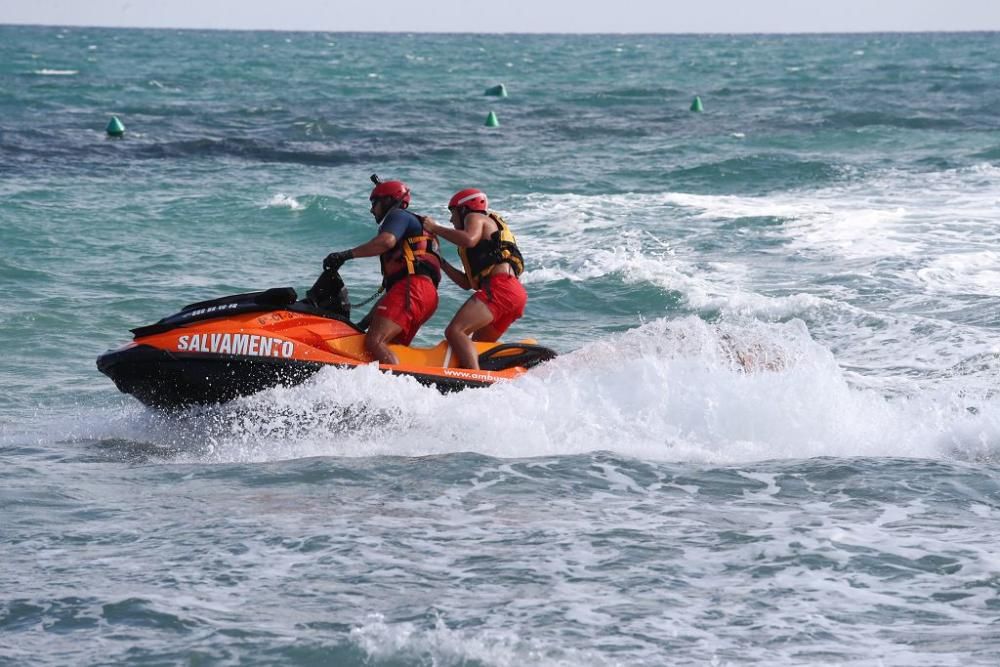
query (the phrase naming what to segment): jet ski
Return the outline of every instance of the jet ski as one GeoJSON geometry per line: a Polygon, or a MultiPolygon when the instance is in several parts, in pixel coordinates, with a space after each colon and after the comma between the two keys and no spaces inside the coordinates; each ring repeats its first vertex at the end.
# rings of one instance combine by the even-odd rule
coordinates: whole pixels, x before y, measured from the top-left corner
{"type": "MultiPolygon", "coordinates": [[[[97,368],[113,380],[118,389],[157,409],[221,403],[280,385],[290,386],[302,383],[324,367],[352,368],[376,363],[365,350],[363,325],[350,321],[350,303],[339,273],[327,271],[301,301],[291,286],[235,295],[191,304],[154,324],[133,329],[134,340],[97,357],[97,368]]],[[[454,368],[451,349],[445,340],[429,348],[389,345],[401,363],[396,365],[378,364],[379,371],[406,376],[446,393],[471,388],[486,387],[518,377],[530,369],[557,356],[554,351],[528,340],[515,343],[476,342],[480,370],[454,368]]]]}

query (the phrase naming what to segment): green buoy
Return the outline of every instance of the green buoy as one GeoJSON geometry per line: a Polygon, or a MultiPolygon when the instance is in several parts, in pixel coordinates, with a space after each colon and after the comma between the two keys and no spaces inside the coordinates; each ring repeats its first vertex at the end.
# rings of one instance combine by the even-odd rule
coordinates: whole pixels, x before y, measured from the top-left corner
{"type": "Polygon", "coordinates": [[[690,109],[693,112],[703,112],[703,105],[700,96],[695,96],[692,102],[690,109]]]}
{"type": "Polygon", "coordinates": [[[106,127],[107,134],[112,137],[122,137],[125,132],[125,128],[123,124],[117,116],[112,116],[106,127]]]}
{"type": "Polygon", "coordinates": [[[487,96],[503,97],[507,97],[508,95],[507,91],[504,84],[499,84],[486,89],[484,94],[487,96]]]}
{"type": "Polygon", "coordinates": [[[499,127],[500,124],[496,115],[493,111],[490,111],[486,119],[485,124],[486,127],[499,127]]]}

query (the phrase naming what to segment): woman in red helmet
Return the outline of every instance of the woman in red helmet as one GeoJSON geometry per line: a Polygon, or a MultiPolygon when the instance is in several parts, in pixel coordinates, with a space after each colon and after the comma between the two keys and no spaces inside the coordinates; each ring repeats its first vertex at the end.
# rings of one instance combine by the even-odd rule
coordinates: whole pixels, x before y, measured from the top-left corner
{"type": "Polygon", "coordinates": [[[389,343],[409,345],[418,330],[434,313],[438,304],[437,286],[441,275],[439,259],[430,246],[431,240],[424,232],[420,218],[407,209],[410,202],[410,189],[401,181],[380,181],[373,175],[376,184],[370,195],[371,212],[379,226],[377,234],[367,242],[352,249],[332,253],[324,260],[324,270],[328,272],[337,271],[344,262],[355,258],[376,256],[380,258],[385,294],[373,310],[365,341],[366,350],[381,363],[398,364],[399,360],[388,347],[389,343]]]}
{"type": "Polygon", "coordinates": [[[489,210],[487,197],[481,190],[469,188],[459,191],[450,199],[449,208],[453,230],[439,225],[429,218],[423,218],[424,229],[429,233],[440,236],[456,245],[463,264],[461,271],[441,258],[441,265],[445,273],[461,288],[477,290],[458,311],[446,329],[445,335],[462,368],[479,369],[478,358],[473,341],[497,341],[512,323],[523,315],[528,295],[518,279],[524,268],[523,258],[507,223],[498,213],[489,210]]]}

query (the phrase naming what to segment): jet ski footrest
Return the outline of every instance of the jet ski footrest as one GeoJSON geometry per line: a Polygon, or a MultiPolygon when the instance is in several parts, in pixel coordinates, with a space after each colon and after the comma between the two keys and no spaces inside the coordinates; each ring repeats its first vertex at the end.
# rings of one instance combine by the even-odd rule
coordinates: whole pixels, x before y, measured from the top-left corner
{"type": "Polygon", "coordinates": [[[551,349],[538,345],[523,343],[512,343],[498,345],[480,354],[478,359],[480,370],[499,371],[515,367],[531,368],[537,365],[555,358],[558,354],[551,349]]]}

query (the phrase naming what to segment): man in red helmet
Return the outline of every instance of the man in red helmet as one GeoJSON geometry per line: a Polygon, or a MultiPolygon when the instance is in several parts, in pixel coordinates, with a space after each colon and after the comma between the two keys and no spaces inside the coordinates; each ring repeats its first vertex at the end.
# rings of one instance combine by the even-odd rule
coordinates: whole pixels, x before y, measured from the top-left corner
{"type": "Polygon", "coordinates": [[[431,240],[424,232],[420,218],[408,210],[411,190],[401,181],[380,181],[373,175],[376,184],[370,194],[371,212],[379,226],[378,231],[372,239],[352,249],[331,253],[324,261],[324,273],[336,272],[348,259],[379,256],[383,277],[383,288],[387,291],[374,308],[365,338],[366,351],[382,364],[398,364],[399,360],[388,347],[389,343],[409,345],[419,328],[432,316],[438,305],[437,286],[440,280],[440,261],[430,246],[431,240]]]}
{"type": "Polygon", "coordinates": [[[481,190],[469,188],[458,192],[450,199],[449,208],[453,230],[439,225],[430,218],[423,218],[424,229],[430,234],[440,236],[456,245],[463,264],[461,271],[441,258],[441,265],[445,273],[461,288],[477,290],[458,311],[446,329],[445,335],[462,368],[479,369],[474,341],[496,341],[514,321],[523,315],[528,295],[518,279],[524,268],[523,258],[507,223],[498,213],[489,210],[487,197],[481,190]]]}

